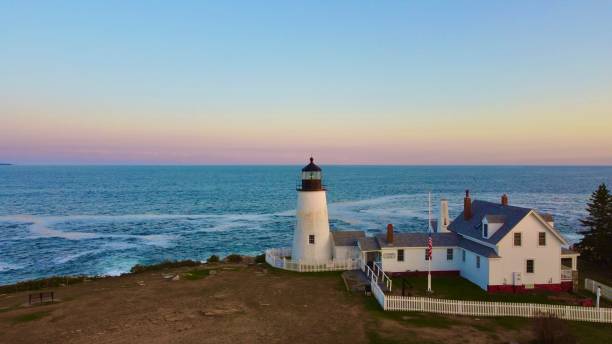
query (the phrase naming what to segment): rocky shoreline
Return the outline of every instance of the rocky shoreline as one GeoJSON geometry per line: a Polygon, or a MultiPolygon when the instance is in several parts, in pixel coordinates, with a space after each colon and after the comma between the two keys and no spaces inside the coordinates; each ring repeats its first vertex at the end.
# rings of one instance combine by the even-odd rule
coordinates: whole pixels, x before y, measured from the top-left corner
{"type": "Polygon", "coordinates": [[[222,259],[215,255],[211,256],[205,261],[183,260],[167,261],[163,261],[159,263],[144,265],[138,264],[132,267],[130,271],[117,276],[99,275],[95,276],[87,275],[59,276],[53,276],[23,281],[7,285],[0,285],[0,294],[5,294],[26,291],[31,291],[50,288],[62,287],[97,280],[117,277],[131,275],[144,272],[187,267],[195,268],[199,267],[210,266],[210,264],[241,263],[252,264],[265,262],[265,255],[253,256],[245,256],[236,254],[232,254],[222,259]]]}

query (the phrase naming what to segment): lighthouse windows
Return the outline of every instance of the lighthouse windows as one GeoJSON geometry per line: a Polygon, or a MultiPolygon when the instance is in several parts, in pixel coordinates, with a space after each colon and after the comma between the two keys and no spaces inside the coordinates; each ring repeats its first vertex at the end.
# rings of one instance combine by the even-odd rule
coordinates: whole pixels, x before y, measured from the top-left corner
{"type": "Polygon", "coordinates": [[[302,180],[320,180],[321,178],[321,172],[319,171],[304,171],[306,172],[302,172],[302,180]]]}
{"type": "Polygon", "coordinates": [[[309,240],[308,238],[309,244],[315,244],[315,235],[309,235],[309,240]]]}

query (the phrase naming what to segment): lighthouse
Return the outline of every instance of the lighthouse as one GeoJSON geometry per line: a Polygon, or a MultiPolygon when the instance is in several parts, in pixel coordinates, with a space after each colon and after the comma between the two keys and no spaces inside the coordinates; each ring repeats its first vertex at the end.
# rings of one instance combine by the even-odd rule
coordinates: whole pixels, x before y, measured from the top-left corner
{"type": "Polygon", "coordinates": [[[330,233],[327,204],[326,199],[326,192],[322,182],[322,173],[321,168],[314,163],[314,159],[311,156],[309,164],[302,169],[301,176],[301,184],[297,189],[296,227],[295,227],[292,250],[292,260],[308,264],[323,263],[327,262],[332,259],[330,233]]]}

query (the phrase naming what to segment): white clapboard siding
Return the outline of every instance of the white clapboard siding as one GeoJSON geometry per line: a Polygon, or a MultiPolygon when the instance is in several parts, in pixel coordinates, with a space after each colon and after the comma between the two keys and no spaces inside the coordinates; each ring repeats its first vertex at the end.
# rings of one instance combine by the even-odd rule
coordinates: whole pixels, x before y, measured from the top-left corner
{"type": "Polygon", "coordinates": [[[300,262],[293,261],[285,257],[291,257],[291,248],[275,248],[271,249],[267,249],[265,253],[267,263],[274,267],[286,270],[301,272],[311,272],[334,271],[356,270],[360,268],[361,264],[360,259],[332,260],[326,262],[314,264],[307,264],[300,262]]]}
{"type": "Polygon", "coordinates": [[[587,278],[586,280],[585,278],[585,289],[590,291],[596,294],[598,286],[600,289],[601,287],[601,296],[604,297],[609,300],[612,300],[612,288],[606,285],[596,281],[587,278]]]}

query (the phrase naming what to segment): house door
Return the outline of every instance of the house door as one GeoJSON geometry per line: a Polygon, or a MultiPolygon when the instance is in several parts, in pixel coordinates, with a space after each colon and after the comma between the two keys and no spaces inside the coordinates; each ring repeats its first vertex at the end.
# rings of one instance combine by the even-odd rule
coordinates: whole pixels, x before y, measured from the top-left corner
{"type": "Polygon", "coordinates": [[[371,251],[373,252],[366,252],[366,262],[369,266],[373,266],[373,263],[380,260],[379,253],[380,252],[371,251]]]}

